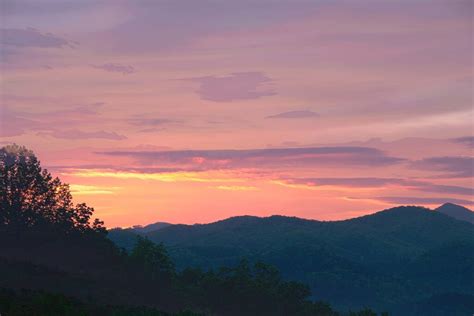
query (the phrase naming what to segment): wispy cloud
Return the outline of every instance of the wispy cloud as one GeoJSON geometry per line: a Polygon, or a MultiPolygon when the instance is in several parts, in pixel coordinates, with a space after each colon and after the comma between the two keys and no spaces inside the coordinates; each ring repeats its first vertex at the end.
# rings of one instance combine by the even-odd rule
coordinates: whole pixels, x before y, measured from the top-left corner
{"type": "Polygon", "coordinates": [[[426,192],[449,194],[473,196],[474,194],[474,188],[468,187],[449,185],[443,185],[425,181],[396,178],[384,178],[369,177],[365,178],[306,178],[280,179],[275,182],[283,185],[300,187],[312,189],[313,188],[328,188],[343,189],[360,188],[381,189],[398,187],[402,189],[426,192]]]}
{"type": "Polygon", "coordinates": [[[463,137],[456,138],[450,139],[454,142],[459,143],[465,145],[469,147],[474,147],[474,136],[467,136],[463,137]]]}
{"type": "Polygon", "coordinates": [[[231,191],[253,191],[258,190],[258,188],[254,186],[234,186],[223,185],[215,187],[220,190],[231,191]]]}
{"type": "Polygon", "coordinates": [[[120,140],[127,139],[124,135],[109,131],[99,130],[92,131],[88,130],[83,130],[83,125],[90,125],[99,119],[98,117],[99,111],[105,103],[98,102],[87,104],[69,107],[65,106],[60,109],[41,112],[34,112],[16,111],[12,110],[8,107],[0,107],[0,113],[2,116],[2,123],[0,127],[0,137],[9,137],[18,136],[30,132],[36,132],[37,135],[46,136],[62,139],[97,139],[120,140]]]}
{"type": "Polygon", "coordinates": [[[238,73],[233,73],[227,76],[218,77],[214,76],[208,76],[184,79],[183,80],[195,82],[199,83],[199,89],[196,91],[202,99],[217,102],[223,102],[256,99],[266,96],[276,95],[276,92],[264,86],[272,81],[271,78],[260,72],[240,72],[238,73]]]}
{"type": "MultiPolygon", "coordinates": [[[[421,197],[391,196],[393,197],[381,197],[369,198],[369,199],[395,205],[405,204],[416,205],[438,205],[443,204],[448,202],[451,203],[466,205],[473,205],[474,202],[470,200],[452,198],[448,197],[444,198],[421,197]]],[[[359,198],[354,198],[357,199],[359,198]]]]}
{"type": "Polygon", "coordinates": [[[25,133],[38,123],[33,120],[27,118],[19,113],[11,110],[7,107],[2,106],[0,109],[1,120],[0,129],[0,137],[10,137],[17,136],[21,135],[25,133]]]}
{"type": "Polygon", "coordinates": [[[71,193],[74,195],[113,195],[117,193],[117,190],[121,189],[118,187],[103,187],[88,185],[72,184],[70,185],[71,193]]]}
{"type": "Polygon", "coordinates": [[[109,132],[101,130],[99,131],[83,131],[75,129],[70,130],[56,130],[45,132],[40,132],[39,135],[45,135],[61,139],[99,139],[118,140],[122,140],[127,138],[126,136],[118,134],[114,132],[109,132]]]}
{"type": "Polygon", "coordinates": [[[12,46],[21,48],[26,47],[47,48],[51,48],[74,47],[75,45],[70,41],[60,37],[54,35],[50,33],[43,33],[36,29],[32,28],[21,29],[9,28],[0,29],[1,37],[1,41],[2,45],[12,46]]]}
{"type": "MultiPolygon", "coordinates": [[[[47,56],[52,56],[53,50],[57,53],[64,48],[76,48],[78,43],[50,33],[45,33],[33,28],[0,28],[0,35],[1,57],[0,62],[6,67],[4,69],[15,68],[15,65],[22,69],[27,64],[34,64],[39,68],[38,61],[42,61],[45,62],[44,58],[47,56]]],[[[2,18],[5,19],[5,17],[2,13],[2,18]]]]}
{"type": "Polygon", "coordinates": [[[265,117],[268,119],[297,119],[312,118],[319,117],[319,114],[315,112],[307,110],[297,110],[293,111],[290,111],[277,114],[265,117]]]}
{"type": "Polygon", "coordinates": [[[219,183],[240,182],[245,181],[241,178],[236,177],[230,174],[218,173],[220,174],[196,172],[183,172],[185,171],[171,172],[145,173],[141,172],[112,171],[102,170],[84,170],[73,170],[64,172],[61,174],[71,176],[87,178],[112,178],[126,180],[150,180],[164,182],[192,182],[215,183],[219,183]]]}
{"type": "Polygon", "coordinates": [[[130,74],[132,74],[136,72],[136,70],[133,66],[116,63],[104,63],[106,64],[96,65],[92,65],[93,68],[99,69],[103,70],[107,72],[113,72],[120,73],[125,75],[130,74]]]}
{"type": "Polygon", "coordinates": [[[99,154],[110,156],[123,157],[132,157],[145,164],[179,164],[185,166],[195,166],[205,169],[240,168],[249,167],[285,167],[332,166],[351,165],[374,166],[383,166],[401,163],[404,159],[387,155],[378,149],[365,147],[311,147],[307,148],[279,148],[244,150],[190,150],[168,151],[116,151],[96,152],[99,154]]]}
{"type": "Polygon", "coordinates": [[[133,118],[128,120],[132,125],[144,127],[145,126],[156,127],[171,123],[176,122],[176,121],[164,118],[133,118]]]}
{"type": "Polygon", "coordinates": [[[171,173],[180,172],[199,171],[197,170],[188,170],[180,168],[171,168],[149,167],[139,167],[125,166],[120,163],[116,165],[108,164],[89,164],[67,165],[49,165],[47,166],[49,170],[54,170],[60,173],[64,173],[64,174],[77,172],[84,171],[95,171],[102,172],[100,171],[113,172],[138,173],[171,173]]]}
{"type": "Polygon", "coordinates": [[[474,157],[458,156],[445,156],[443,157],[432,157],[419,160],[412,163],[412,167],[418,169],[436,172],[442,172],[436,177],[445,178],[459,178],[474,177],[474,157]]]}

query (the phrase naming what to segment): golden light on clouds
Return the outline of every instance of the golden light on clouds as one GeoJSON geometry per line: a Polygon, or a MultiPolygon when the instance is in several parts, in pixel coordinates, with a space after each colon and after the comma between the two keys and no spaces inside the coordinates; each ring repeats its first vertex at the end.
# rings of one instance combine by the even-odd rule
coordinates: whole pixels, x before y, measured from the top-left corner
{"type": "Polygon", "coordinates": [[[223,185],[215,187],[220,190],[235,191],[253,191],[258,190],[258,188],[254,186],[234,186],[223,185]]]}
{"type": "Polygon", "coordinates": [[[107,171],[85,170],[75,171],[62,173],[62,175],[90,178],[107,178],[124,179],[151,180],[163,182],[242,182],[244,179],[233,177],[224,173],[220,173],[216,176],[216,172],[176,172],[154,173],[123,172],[121,171],[107,171]]]}
{"type": "Polygon", "coordinates": [[[112,195],[117,193],[117,191],[121,188],[117,187],[103,187],[90,185],[70,184],[69,186],[73,195],[112,195]]]}

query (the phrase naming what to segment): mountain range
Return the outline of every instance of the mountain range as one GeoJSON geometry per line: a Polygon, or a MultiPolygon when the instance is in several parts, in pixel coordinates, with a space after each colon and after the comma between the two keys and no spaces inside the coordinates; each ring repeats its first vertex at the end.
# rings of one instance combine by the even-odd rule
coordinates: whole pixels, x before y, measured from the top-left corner
{"type": "Polygon", "coordinates": [[[357,309],[368,306],[394,314],[415,315],[470,315],[474,309],[474,228],[472,222],[473,211],[454,204],[445,204],[434,210],[413,206],[403,206],[385,210],[369,215],[342,221],[327,222],[282,216],[272,216],[263,218],[252,216],[239,216],[208,224],[183,225],[155,224],[155,229],[113,229],[109,231],[109,238],[122,248],[129,249],[134,245],[137,235],[142,235],[155,242],[164,244],[179,269],[196,266],[206,269],[214,269],[220,266],[236,264],[243,258],[253,262],[260,261],[275,265],[286,279],[301,281],[310,285],[314,298],[327,301],[343,310],[357,309]],[[433,301],[437,302],[443,308],[433,310],[433,301]]]}

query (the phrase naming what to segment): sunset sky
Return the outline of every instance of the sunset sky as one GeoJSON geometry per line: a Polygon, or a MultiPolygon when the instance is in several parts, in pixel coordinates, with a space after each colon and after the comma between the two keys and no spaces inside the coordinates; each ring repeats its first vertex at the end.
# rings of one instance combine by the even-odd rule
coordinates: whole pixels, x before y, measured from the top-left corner
{"type": "Polygon", "coordinates": [[[474,136],[473,107],[473,2],[469,0],[326,1],[254,0],[235,1],[29,0],[1,0],[1,54],[0,145],[15,143],[32,148],[47,169],[71,185],[76,202],[88,202],[109,227],[165,221],[175,223],[203,223],[243,214],[263,216],[278,214],[325,220],[346,219],[397,205],[412,204],[434,207],[447,201],[473,207],[474,136]]]}

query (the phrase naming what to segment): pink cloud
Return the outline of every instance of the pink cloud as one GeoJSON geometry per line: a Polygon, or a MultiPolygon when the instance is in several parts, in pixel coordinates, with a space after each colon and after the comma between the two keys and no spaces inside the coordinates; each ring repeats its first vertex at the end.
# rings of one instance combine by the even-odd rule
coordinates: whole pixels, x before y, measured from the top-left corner
{"type": "Polygon", "coordinates": [[[62,139],[97,139],[118,140],[123,140],[128,138],[124,136],[113,132],[109,132],[101,130],[99,131],[84,131],[73,129],[75,130],[55,130],[48,132],[43,132],[39,134],[62,139]]]}
{"type": "Polygon", "coordinates": [[[113,72],[120,73],[125,75],[134,73],[137,71],[136,70],[133,66],[129,65],[125,65],[117,63],[105,63],[107,64],[96,65],[92,65],[93,68],[99,69],[103,70],[107,72],[113,72]]]}
{"type": "Polygon", "coordinates": [[[5,28],[0,30],[2,36],[1,41],[2,45],[12,46],[17,47],[26,47],[49,48],[75,47],[75,45],[70,41],[54,35],[50,33],[43,33],[33,28],[19,29],[5,28]]]}
{"type": "Polygon", "coordinates": [[[209,76],[186,79],[183,79],[199,83],[199,88],[196,92],[200,95],[201,99],[218,102],[222,102],[257,99],[266,96],[276,95],[276,92],[270,89],[266,88],[266,84],[272,82],[272,79],[260,72],[243,72],[239,73],[233,73],[227,76],[218,77],[214,76],[209,76]]]}

